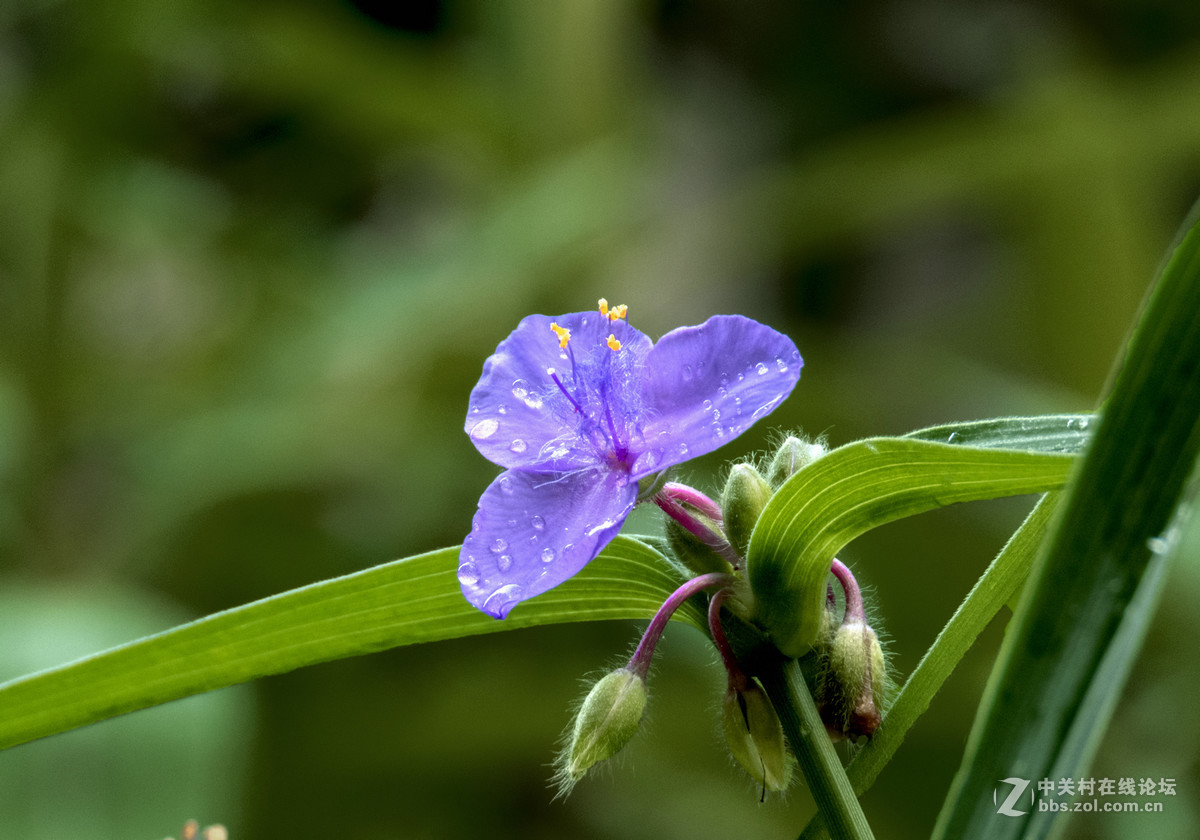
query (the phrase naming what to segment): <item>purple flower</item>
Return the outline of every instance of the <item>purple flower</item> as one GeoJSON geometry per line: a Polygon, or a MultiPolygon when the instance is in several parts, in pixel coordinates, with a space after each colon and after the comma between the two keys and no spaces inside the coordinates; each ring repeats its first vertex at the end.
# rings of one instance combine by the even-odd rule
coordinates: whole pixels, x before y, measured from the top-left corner
{"type": "Polygon", "coordinates": [[[573,313],[553,319],[542,315],[528,315],[485,363],[482,376],[472,392],[465,429],[481,454],[506,469],[484,492],[461,551],[458,577],[467,600],[484,612],[501,619],[518,603],[553,588],[578,572],[615,536],[637,500],[638,479],[726,444],[772,410],[789,394],[800,375],[802,358],[790,338],[742,316],[714,316],[701,325],[676,329],[655,343],[624,320],[625,307],[609,310],[602,300],[600,311],[573,313]]]}

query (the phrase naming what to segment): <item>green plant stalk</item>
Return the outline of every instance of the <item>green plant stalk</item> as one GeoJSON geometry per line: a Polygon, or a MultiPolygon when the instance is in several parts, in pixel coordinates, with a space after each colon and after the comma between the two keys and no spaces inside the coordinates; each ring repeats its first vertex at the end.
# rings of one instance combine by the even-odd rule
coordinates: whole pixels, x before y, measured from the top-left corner
{"type": "Polygon", "coordinates": [[[824,816],[832,836],[838,840],[865,840],[874,836],[821,718],[796,659],[779,660],[760,670],[757,674],[771,700],[819,810],[824,816]]]}
{"type": "MultiPolygon", "coordinates": [[[[931,701],[962,658],[993,618],[1021,587],[1027,577],[1038,547],[1047,532],[1060,493],[1055,492],[1045,496],[988,567],[925,654],[885,714],[882,725],[869,742],[854,757],[845,770],[856,794],[860,796],[868,790],[902,743],[908,731],[928,708],[931,701]]],[[[818,812],[801,835],[800,840],[819,840],[829,836],[823,814],[818,812]]]]}

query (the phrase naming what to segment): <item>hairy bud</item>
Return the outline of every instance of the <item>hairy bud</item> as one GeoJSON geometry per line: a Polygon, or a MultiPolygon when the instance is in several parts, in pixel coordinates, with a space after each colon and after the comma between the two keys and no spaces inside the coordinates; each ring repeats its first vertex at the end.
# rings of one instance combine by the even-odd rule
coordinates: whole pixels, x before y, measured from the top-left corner
{"type": "Polygon", "coordinates": [[[726,536],[739,556],[745,558],[753,530],[772,493],[771,486],[752,465],[742,463],[733,466],[723,489],[721,504],[726,536]]]}
{"type": "Polygon", "coordinates": [[[777,792],[786,788],[791,778],[792,760],[786,746],[781,724],[766,694],[752,678],[741,689],[730,687],[723,700],[723,730],[731,753],[740,766],[767,791],[777,792]]]}
{"type": "Polygon", "coordinates": [[[778,448],[769,465],[766,478],[772,487],[777,489],[781,485],[793,474],[826,453],[826,449],[822,444],[809,442],[790,435],[778,448]]]}
{"type": "Polygon", "coordinates": [[[825,686],[823,694],[822,715],[832,734],[855,737],[872,735],[882,722],[880,707],[883,701],[886,681],[886,662],[876,634],[865,622],[854,620],[842,624],[835,633],[829,647],[825,686]]]}
{"type": "Polygon", "coordinates": [[[592,766],[613,756],[636,734],[646,706],[647,694],[643,678],[627,668],[620,668],[600,679],[586,697],[576,717],[566,748],[559,760],[558,779],[561,793],[565,793],[585,775],[592,766]]]}

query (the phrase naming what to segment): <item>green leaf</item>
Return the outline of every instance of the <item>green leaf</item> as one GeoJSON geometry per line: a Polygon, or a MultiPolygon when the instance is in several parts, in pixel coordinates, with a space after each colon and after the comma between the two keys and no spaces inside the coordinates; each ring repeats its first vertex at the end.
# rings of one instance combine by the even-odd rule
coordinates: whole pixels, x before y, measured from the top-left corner
{"type": "Polygon", "coordinates": [[[1166,263],[1124,355],[1124,361],[1094,429],[1094,436],[1062,507],[1062,515],[1031,575],[975,722],[963,763],[938,821],[934,836],[986,838],[1043,837],[1050,831],[1053,814],[1036,812],[1022,819],[997,818],[992,799],[996,780],[1012,776],[1032,779],[1085,776],[1095,744],[1107,725],[1114,697],[1121,691],[1161,585],[1162,565],[1178,539],[1178,516],[1188,499],[1187,486],[1200,449],[1200,225],[1187,230],[1166,263]]]}
{"type": "Polygon", "coordinates": [[[1025,417],[1008,417],[930,427],[911,432],[903,437],[975,447],[1043,452],[1076,453],[1081,451],[1088,439],[1088,430],[1095,417],[1090,414],[1054,414],[1025,417]]]}
{"type": "MultiPolygon", "coordinates": [[[[297,589],[207,617],[63,666],[0,685],[0,749],[153,705],[317,663],[411,644],[541,625],[603,619],[649,618],[682,581],[662,553],[635,539],[620,536],[581,572],[555,589],[517,606],[503,622],[480,613],[464,601],[456,577],[458,547],[431,552],[297,589]]],[[[674,617],[704,630],[706,622],[701,610],[690,602],[674,617]]]]}
{"type": "Polygon", "coordinates": [[[1042,436],[1020,430],[1029,418],[939,427],[935,433],[948,442],[957,433],[977,441],[970,447],[921,439],[922,431],[905,438],[871,438],[836,449],[795,473],[766,505],[751,539],[747,567],[755,601],[754,621],[767,630],[780,650],[790,656],[803,656],[817,635],[823,611],[826,578],[832,558],[855,537],[881,524],[954,503],[1053,490],[1064,485],[1073,457],[1060,450],[1066,419],[1056,425],[1057,430],[1042,436]],[[1027,451],[996,448],[1019,434],[1027,451]],[[1027,448],[1042,444],[1052,448],[1047,452],[1031,451],[1027,448]]]}

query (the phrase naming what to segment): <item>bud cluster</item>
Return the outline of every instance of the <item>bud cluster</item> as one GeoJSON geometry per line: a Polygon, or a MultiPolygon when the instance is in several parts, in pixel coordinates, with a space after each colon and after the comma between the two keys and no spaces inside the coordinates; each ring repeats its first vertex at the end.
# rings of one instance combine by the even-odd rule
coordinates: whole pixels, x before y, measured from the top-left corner
{"type": "MultiPolygon", "coordinates": [[[[666,539],[677,560],[697,574],[670,596],[652,620],[629,663],[604,676],[592,688],[579,709],[558,764],[559,793],[565,793],[595,765],[615,755],[637,732],[647,704],[646,678],[655,647],[671,615],[680,605],[710,589],[715,590],[708,602],[708,628],[729,677],[722,703],[722,730],[732,757],[765,793],[785,790],[791,779],[795,763],[773,704],[755,677],[744,672],[724,633],[722,610],[726,606],[743,619],[753,618],[755,599],[747,580],[746,559],[755,527],[774,493],[794,474],[826,453],[823,444],[788,436],[763,468],[745,462],[732,466],[718,502],[690,487],[669,481],[646,494],[668,515],[666,539]]],[[[834,558],[831,570],[844,597],[840,612],[833,586],[827,586],[822,631],[811,652],[802,661],[825,725],[833,739],[870,737],[880,725],[887,675],[884,655],[876,633],[866,619],[861,592],[848,568],[834,558]]]]}

